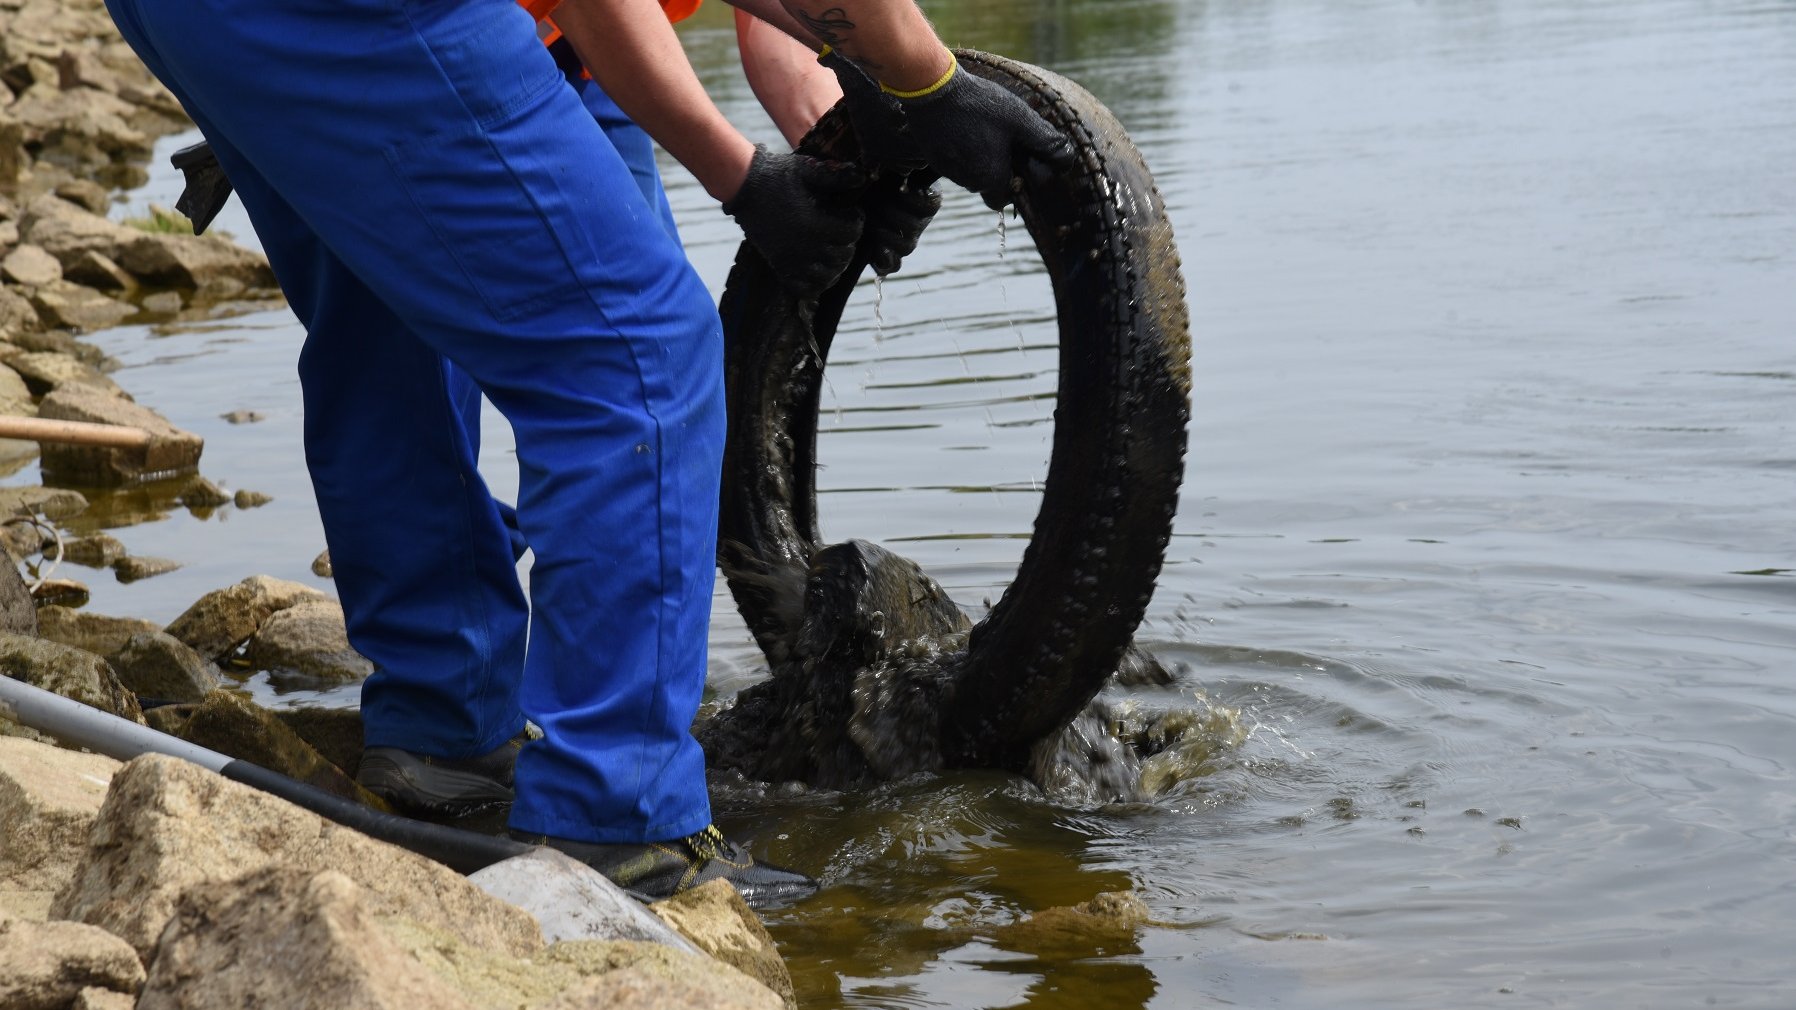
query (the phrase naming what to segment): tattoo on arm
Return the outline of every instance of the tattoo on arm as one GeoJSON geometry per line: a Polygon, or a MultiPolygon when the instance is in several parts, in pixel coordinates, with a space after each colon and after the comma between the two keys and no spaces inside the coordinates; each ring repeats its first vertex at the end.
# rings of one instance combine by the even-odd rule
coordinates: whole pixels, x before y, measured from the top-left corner
{"type": "Polygon", "coordinates": [[[843,32],[855,29],[855,23],[846,17],[846,11],[840,7],[834,7],[822,11],[815,15],[799,10],[793,12],[818,39],[834,48],[841,45],[843,32]]]}
{"type": "MultiPolygon", "coordinates": [[[[847,34],[855,29],[856,23],[847,17],[843,7],[830,7],[816,14],[794,9],[792,12],[806,28],[820,41],[835,49],[842,50],[847,34]]],[[[849,57],[869,73],[876,73],[882,68],[881,64],[860,56],[849,57]]]]}

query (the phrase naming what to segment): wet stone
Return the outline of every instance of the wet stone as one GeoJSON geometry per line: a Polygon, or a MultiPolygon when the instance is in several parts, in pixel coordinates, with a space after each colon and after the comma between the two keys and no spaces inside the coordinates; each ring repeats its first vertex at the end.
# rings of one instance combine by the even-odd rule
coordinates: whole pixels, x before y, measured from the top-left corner
{"type": "Polygon", "coordinates": [[[40,633],[43,638],[105,657],[118,653],[134,636],[162,630],[152,622],[137,618],[108,616],[60,606],[40,606],[38,613],[40,633]]]}
{"type": "Polygon", "coordinates": [[[40,581],[31,590],[34,601],[40,606],[57,605],[68,607],[83,607],[91,600],[91,590],[87,585],[77,580],[64,578],[53,578],[40,581]]]}
{"type": "Polygon", "coordinates": [[[38,514],[50,519],[60,519],[79,514],[87,509],[89,502],[81,493],[72,490],[39,486],[0,487],[0,517],[38,514]]]}
{"type": "Polygon", "coordinates": [[[182,567],[182,563],[171,559],[148,556],[128,556],[115,562],[112,567],[119,582],[128,583],[150,578],[177,570],[182,567]]]}
{"type": "Polygon", "coordinates": [[[45,535],[43,530],[36,524],[20,522],[0,524],[0,545],[11,558],[18,560],[34,557],[49,548],[53,551],[53,539],[45,535]]]}
{"type": "Polygon", "coordinates": [[[789,1008],[796,1008],[797,1004],[793,981],[767,930],[758,917],[732,885],[725,880],[715,880],[651,905],[650,911],[712,956],[760,982],[779,995],[789,1008]]]}
{"type": "Polygon", "coordinates": [[[201,701],[221,683],[217,668],[184,644],[163,632],[157,630],[135,634],[110,659],[122,683],[142,699],[152,699],[159,702],[178,702],[201,701]]]}
{"type": "Polygon", "coordinates": [[[313,561],[310,567],[311,572],[320,578],[333,578],[333,569],[329,549],[319,554],[313,561]]]}
{"type": "Polygon", "coordinates": [[[81,385],[67,385],[54,390],[39,404],[40,417],[124,425],[144,429],[158,437],[146,448],[128,449],[44,443],[42,467],[46,477],[70,484],[111,486],[133,483],[149,475],[178,474],[196,469],[203,444],[199,437],[176,428],[157,412],[118,396],[110,396],[81,385]]]}
{"type": "Polygon", "coordinates": [[[1133,947],[1136,929],[1149,922],[1150,914],[1145,902],[1132,892],[1103,892],[1089,901],[1075,906],[1047,908],[1025,920],[1007,925],[996,931],[994,938],[996,945],[1008,950],[1054,956],[1090,955],[1133,947]]]}
{"type": "Polygon", "coordinates": [[[232,502],[233,498],[211,481],[196,474],[183,487],[176,500],[181,504],[190,508],[214,508],[232,502]]]}
{"type": "Polygon", "coordinates": [[[231,411],[221,415],[222,419],[234,425],[240,424],[255,423],[265,420],[266,415],[258,411],[244,409],[231,411]]]}
{"type": "Polygon", "coordinates": [[[45,640],[13,634],[0,633],[0,668],[13,678],[140,724],[143,720],[138,703],[123,686],[105,660],[85,651],[45,640]]]}
{"type": "Polygon", "coordinates": [[[364,730],[359,709],[306,707],[273,710],[272,714],[327,760],[349,775],[355,775],[363,749],[364,730]]]}
{"type": "Polygon", "coordinates": [[[63,561],[94,568],[108,568],[128,554],[124,544],[112,536],[103,533],[63,541],[63,561]]]}
{"type": "Polygon", "coordinates": [[[246,490],[238,490],[231,500],[238,509],[250,509],[259,507],[273,501],[272,496],[261,492],[246,490]]]}
{"type": "Polygon", "coordinates": [[[219,662],[251,637],[272,614],[303,601],[325,599],[325,594],[304,584],[262,576],[254,576],[229,587],[207,593],[165,629],[204,656],[219,662]]]}
{"type": "Polygon", "coordinates": [[[348,640],[341,605],[331,600],[318,600],[301,603],[273,614],[250,640],[246,655],[253,666],[270,672],[271,679],[280,682],[309,681],[341,683],[364,679],[374,671],[372,663],[353,649],[348,640]]]}
{"type": "Polygon", "coordinates": [[[228,691],[214,690],[192,709],[177,734],[181,739],[283,774],[344,798],[385,809],[380,803],[270,711],[228,691]]]}

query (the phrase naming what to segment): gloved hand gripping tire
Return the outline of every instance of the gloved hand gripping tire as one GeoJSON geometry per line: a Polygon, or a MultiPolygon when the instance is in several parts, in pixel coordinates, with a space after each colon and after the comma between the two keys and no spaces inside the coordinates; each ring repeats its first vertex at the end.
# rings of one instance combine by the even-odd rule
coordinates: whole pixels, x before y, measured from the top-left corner
{"type": "Polygon", "coordinates": [[[853,256],[861,234],[864,216],[857,203],[867,178],[858,168],[795,154],[771,152],[758,144],[743,183],[736,196],[724,204],[722,210],[737,221],[746,236],[795,296],[808,300],[818,296],[843,273],[853,256]]]}
{"type": "Polygon", "coordinates": [[[920,186],[917,177],[906,175],[881,177],[869,186],[862,203],[865,215],[864,246],[868,251],[872,268],[878,276],[884,277],[898,270],[902,260],[915,250],[923,232],[941,206],[941,197],[932,187],[920,186]]]}
{"type": "Polygon", "coordinates": [[[888,170],[901,175],[927,166],[927,159],[906,128],[904,115],[897,98],[887,93],[859,67],[832,48],[826,47],[817,62],[834,73],[844,93],[844,107],[859,143],[862,164],[876,171],[888,170]]]}
{"type": "Polygon", "coordinates": [[[910,135],[931,166],[949,180],[979,193],[990,208],[1001,209],[1012,201],[1011,183],[1023,157],[1033,157],[1055,166],[1068,164],[1073,156],[1071,145],[1023,100],[1001,86],[963,70],[956,60],[941,81],[919,92],[887,91],[898,98],[910,135]]]}

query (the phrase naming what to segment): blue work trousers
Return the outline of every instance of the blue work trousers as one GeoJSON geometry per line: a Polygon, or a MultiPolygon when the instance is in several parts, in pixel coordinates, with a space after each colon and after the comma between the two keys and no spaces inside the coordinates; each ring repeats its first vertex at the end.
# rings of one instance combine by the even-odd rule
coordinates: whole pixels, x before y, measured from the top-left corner
{"type": "Polygon", "coordinates": [[[531,19],[509,0],[108,0],[124,36],[177,96],[214,146],[308,335],[301,359],[307,457],[353,642],[379,669],[364,688],[365,742],[451,758],[485,753],[516,734],[528,716],[546,732],[519,755],[513,828],[592,841],[637,841],[685,836],[709,823],[702,753],[688,732],[704,683],[723,430],[720,327],[715,311],[664,217],[538,41],[531,19]],[[517,577],[504,514],[476,471],[469,381],[511,422],[521,476],[516,524],[534,554],[528,603],[517,577]]]}

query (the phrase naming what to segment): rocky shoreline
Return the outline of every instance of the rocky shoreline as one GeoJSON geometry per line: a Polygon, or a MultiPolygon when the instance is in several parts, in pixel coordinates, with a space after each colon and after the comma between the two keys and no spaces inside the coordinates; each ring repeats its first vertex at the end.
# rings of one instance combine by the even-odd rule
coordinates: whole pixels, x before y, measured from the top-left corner
{"type": "MultiPolygon", "coordinates": [[[[281,1007],[414,1008],[738,1007],[773,1010],[793,1004],[791,979],[760,922],[727,884],[716,883],[655,906],[664,940],[573,938],[431,860],[367,838],[196,766],[154,754],[121,763],[69,749],[0,715],[0,1007],[19,1010],[281,1007]]],[[[181,324],[273,306],[280,297],[265,258],[216,235],[194,236],[181,218],[159,211],[139,222],[110,220],[114,192],[141,184],[154,138],[191,127],[176,101],[137,61],[98,0],[0,0],[0,416],[122,425],[150,432],[151,451],[0,438],[0,474],[39,463],[43,484],[0,488],[0,540],[15,568],[39,558],[111,570],[125,581],[166,572],[179,562],[133,556],[112,536],[62,537],[62,524],[122,487],[156,487],[155,496],[194,510],[255,507],[268,499],[247,490],[230,497],[196,473],[202,445],[111,381],[114,362],[79,336],[121,324],[181,324]]],[[[292,684],[322,686],[365,678],[370,665],[348,645],[339,604],[311,587],[258,576],[208,594],[170,625],[85,612],[86,587],[66,578],[32,588],[0,572],[0,673],[378,807],[352,780],[361,745],[355,711],[262,711],[236,689],[234,669],[266,670],[292,684]]]]}

